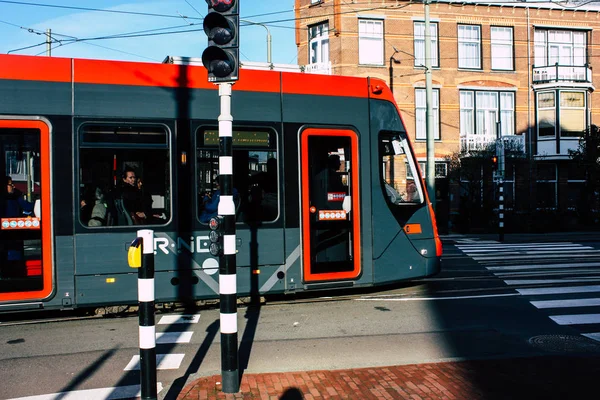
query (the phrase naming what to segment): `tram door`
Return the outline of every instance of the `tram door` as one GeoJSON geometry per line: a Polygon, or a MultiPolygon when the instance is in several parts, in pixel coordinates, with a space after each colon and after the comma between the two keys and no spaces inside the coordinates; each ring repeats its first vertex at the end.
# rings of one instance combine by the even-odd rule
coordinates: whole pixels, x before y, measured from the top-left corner
{"type": "Polygon", "coordinates": [[[50,161],[49,128],[44,122],[37,120],[0,120],[0,228],[0,301],[10,301],[44,299],[52,293],[52,253],[50,199],[50,161]]]}
{"type": "Polygon", "coordinates": [[[360,274],[360,221],[358,171],[358,141],[356,133],[350,130],[308,129],[301,133],[301,149],[303,245],[303,272],[305,281],[330,281],[357,278],[360,274]]]}

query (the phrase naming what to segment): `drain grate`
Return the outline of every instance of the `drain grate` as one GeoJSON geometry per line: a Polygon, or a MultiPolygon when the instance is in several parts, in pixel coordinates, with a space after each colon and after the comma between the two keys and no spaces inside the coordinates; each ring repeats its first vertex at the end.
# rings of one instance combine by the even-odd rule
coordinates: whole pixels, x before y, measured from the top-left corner
{"type": "Polygon", "coordinates": [[[582,336],[566,335],[562,335],[542,335],[531,337],[528,341],[530,345],[544,350],[560,352],[600,352],[600,343],[594,341],[582,336]]]}

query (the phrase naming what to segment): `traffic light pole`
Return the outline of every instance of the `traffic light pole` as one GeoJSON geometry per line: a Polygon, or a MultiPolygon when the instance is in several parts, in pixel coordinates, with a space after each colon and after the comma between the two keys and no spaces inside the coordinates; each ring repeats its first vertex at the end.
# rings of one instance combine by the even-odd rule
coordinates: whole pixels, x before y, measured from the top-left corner
{"type": "Polygon", "coordinates": [[[239,393],[240,382],[238,370],[238,342],[237,309],[236,253],[235,208],[233,192],[232,122],[231,105],[232,83],[219,83],[220,108],[219,127],[219,180],[221,193],[218,208],[218,215],[223,217],[223,249],[219,257],[219,278],[220,312],[222,382],[222,391],[226,393],[239,393]]]}
{"type": "Polygon", "coordinates": [[[498,161],[497,179],[498,187],[498,226],[499,242],[504,242],[504,191],[505,169],[505,158],[504,143],[500,129],[501,127],[500,122],[497,122],[497,130],[496,153],[498,161]]]}

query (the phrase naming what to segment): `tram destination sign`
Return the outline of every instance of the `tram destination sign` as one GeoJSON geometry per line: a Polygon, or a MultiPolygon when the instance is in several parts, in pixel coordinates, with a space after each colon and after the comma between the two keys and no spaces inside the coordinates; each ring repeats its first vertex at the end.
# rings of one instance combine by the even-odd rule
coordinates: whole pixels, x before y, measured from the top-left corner
{"type": "MultiPolygon", "coordinates": [[[[269,132],[261,131],[233,131],[232,136],[232,145],[242,147],[269,147],[270,143],[270,137],[269,132]]],[[[204,146],[219,146],[219,135],[218,130],[206,130],[204,133],[204,146]]]]}

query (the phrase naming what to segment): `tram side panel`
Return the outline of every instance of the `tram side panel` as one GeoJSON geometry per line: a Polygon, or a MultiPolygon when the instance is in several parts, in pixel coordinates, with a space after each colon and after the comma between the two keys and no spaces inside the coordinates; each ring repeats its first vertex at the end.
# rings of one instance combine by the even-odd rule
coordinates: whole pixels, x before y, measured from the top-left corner
{"type": "MultiPolygon", "coordinates": [[[[41,209],[48,207],[48,214],[41,217],[42,224],[52,221],[52,233],[42,239],[41,248],[34,248],[30,242],[25,250],[26,258],[41,251],[45,254],[52,253],[50,258],[44,257],[40,271],[28,269],[26,274],[16,277],[16,281],[0,294],[0,309],[11,308],[36,307],[36,300],[42,301],[48,306],[61,306],[70,307],[73,303],[74,284],[73,280],[72,219],[71,196],[72,192],[71,169],[71,125],[69,116],[71,108],[71,61],[63,59],[45,60],[44,66],[36,57],[22,57],[4,56],[2,60],[3,70],[0,75],[0,129],[3,120],[40,120],[49,127],[50,151],[46,154],[34,154],[35,159],[40,156],[49,158],[51,163],[49,167],[49,180],[42,183],[51,187],[50,194],[40,198],[35,185],[34,200],[39,200],[42,204],[41,209]],[[46,294],[32,298],[27,281],[31,280],[35,287],[35,279],[43,279],[46,294]]],[[[38,175],[34,180],[36,185],[41,182],[38,175]]],[[[16,175],[17,184],[23,184],[16,175]]]]}
{"type": "MultiPolygon", "coordinates": [[[[288,270],[286,277],[287,290],[291,292],[300,289],[325,289],[338,287],[367,286],[372,284],[372,252],[369,240],[364,240],[370,236],[370,201],[369,197],[370,161],[368,136],[369,124],[367,83],[364,79],[341,77],[321,77],[328,80],[326,84],[309,87],[297,87],[291,76],[283,76],[283,118],[286,123],[284,145],[286,156],[285,168],[286,176],[297,176],[300,180],[296,186],[292,186],[286,182],[286,206],[288,210],[286,225],[286,257],[292,265],[288,270]],[[361,241],[360,270],[357,277],[350,279],[337,277],[344,276],[343,270],[338,273],[333,270],[323,273],[323,278],[319,280],[319,272],[315,273],[316,281],[306,282],[306,271],[310,272],[310,262],[304,242],[311,239],[302,222],[302,213],[311,213],[308,209],[309,204],[302,204],[303,191],[310,190],[300,184],[303,151],[307,149],[300,149],[302,134],[308,129],[321,133],[326,139],[332,131],[347,130],[356,133],[358,166],[352,173],[358,174],[358,203],[360,208],[354,215],[360,215],[360,231],[355,233],[356,239],[361,241]],[[348,96],[330,95],[326,90],[343,86],[348,96]],[[310,92],[320,90],[319,95],[310,92]]],[[[329,148],[323,150],[330,153],[329,148]]]]}

